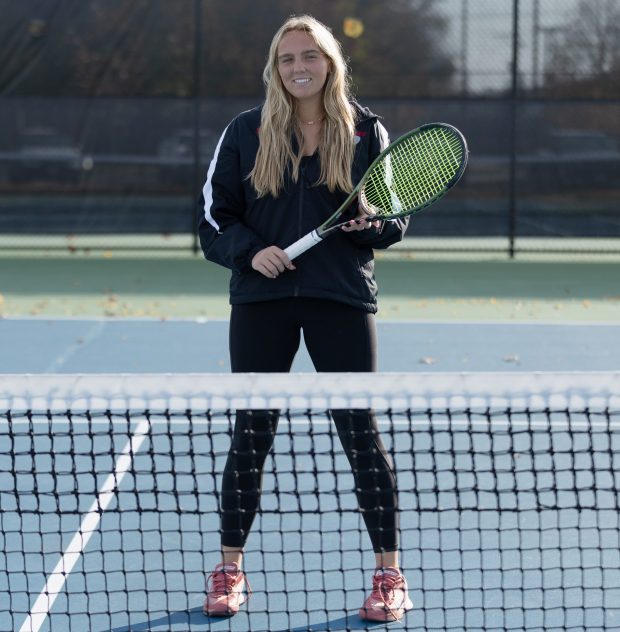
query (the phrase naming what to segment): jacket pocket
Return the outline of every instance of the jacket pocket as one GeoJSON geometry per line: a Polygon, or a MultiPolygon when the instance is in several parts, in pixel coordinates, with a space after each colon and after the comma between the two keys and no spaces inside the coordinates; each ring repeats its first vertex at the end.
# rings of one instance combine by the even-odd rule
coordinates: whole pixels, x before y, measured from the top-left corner
{"type": "Polygon", "coordinates": [[[368,302],[373,302],[376,300],[377,292],[377,285],[374,272],[374,257],[371,249],[359,249],[357,257],[358,268],[362,285],[362,292],[364,292],[368,302]]]}

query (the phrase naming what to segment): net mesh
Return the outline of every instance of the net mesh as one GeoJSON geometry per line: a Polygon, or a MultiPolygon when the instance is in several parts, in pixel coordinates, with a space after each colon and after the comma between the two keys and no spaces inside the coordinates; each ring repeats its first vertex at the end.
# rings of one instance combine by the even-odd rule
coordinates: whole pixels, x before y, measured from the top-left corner
{"type": "Polygon", "coordinates": [[[331,412],[374,408],[398,481],[402,563],[414,605],[399,630],[620,630],[620,373],[514,374],[465,374],[98,376],[3,376],[0,380],[0,517],[2,544],[0,556],[1,630],[358,630],[364,627],[357,612],[369,590],[374,558],[356,500],[351,470],[331,422],[331,412]],[[280,427],[265,469],[261,507],[248,542],[244,563],[254,594],[235,618],[217,622],[202,615],[206,576],[218,561],[220,483],[237,408],[280,409],[280,427]]]}
{"type": "Polygon", "coordinates": [[[444,193],[451,184],[461,168],[465,157],[465,149],[462,139],[455,131],[448,127],[437,126],[428,128],[405,137],[392,148],[372,170],[360,193],[363,206],[377,216],[394,216],[425,207],[444,193]]]}

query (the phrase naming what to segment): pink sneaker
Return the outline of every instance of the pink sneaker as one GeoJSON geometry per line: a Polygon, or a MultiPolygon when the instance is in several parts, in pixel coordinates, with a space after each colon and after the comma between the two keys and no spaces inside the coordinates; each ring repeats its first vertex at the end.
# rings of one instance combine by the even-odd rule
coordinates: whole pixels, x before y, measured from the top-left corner
{"type": "Polygon", "coordinates": [[[400,620],[404,615],[405,611],[412,609],[413,605],[408,595],[408,586],[405,578],[398,569],[390,567],[382,569],[377,569],[373,577],[373,587],[372,592],[366,600],[359,612],[359,616],[364,620],[385,622],[400,620]]]}
{"type": "Polygon", "coordinates": [[[236,563],[218,564],[207,581],[207,597],[204,603],[203,610],[204,614],[211,616],[230,616],[236,614],[241,606],[247,599],[244,590],[247,582],[248,598],[251,593],[251,589],[243,571],[240,570],[236,563]]]}

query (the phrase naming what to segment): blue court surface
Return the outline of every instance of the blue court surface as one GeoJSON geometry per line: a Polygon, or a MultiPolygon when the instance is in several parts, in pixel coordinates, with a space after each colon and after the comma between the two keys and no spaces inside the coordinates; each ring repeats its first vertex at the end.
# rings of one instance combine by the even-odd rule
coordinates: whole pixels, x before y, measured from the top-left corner
{"type": "MultiPolygon", "coordinates": [[[[584,418],[564,422],[550,432],[467,430],[440,421],[416,425],[417,448],[411,447],[411,433],[383,416],[380,420],[387,448],[394,454],[400,492],[403,563],[415,608],[401,623],[365,624],[356,613],[369,589],[374,560],[356,505],[350,469],[326,423],[318,419],[311,438],[304,420],[283,421],[265,471],[262,509],[249,540],[244,565],[254,592],[247,607],[232,619],[210,619],[201,613],[206,571],[217,563],[217,473],[222,470],[229,443],[229,419],[195,420],[192,429],[186,420],[153,419],[142,443],[133,445],[133,461],[107,511],[96,512],[98,523],[49,614],[35,626],[21,627],[28,613],[114,468],[141,420],[76,420],[70,437],[66,420],[50,421],[44,417],[17,421],[10,437],[3,424],[0,470],[16,472],[0,480],[3,540],[0,568],[10,585],[0,585],[0,631],[49,630],[104,632],[223,630],[272,632],[346,630],[559,630],[586,631],[620,630],[620,518],[612,481],[620,440],[617,427],[583,432],[584,418]],[[6,491],[15,485],[19,492],[19,513],[6,491]],[[454,471],[470,464],[472,477],[457,477],[454,471]],[[45,518],[31,512],[38,507],[45,518]]],[[[226,321],[12,320],[0,320],[0,373],[228,372],[226,321]]],[[[617,371],[620,354],[620,325],[544,325],[379,322],[380,371],[617,371]]],[[[303,349],[295,363],[295,371],[313,371],[303,349]]]]}
{"type": "MultiPolygon", "coordinates": [[[[1,319],[0,324],[0,373],[124,373],[229,372],[228,349],[228,322],[224,320],[143,320],[93,319],[89,320],[1,319]]],[[[515,371],[618,370],[620,354],[620,324],[560,324],[460,323],[434,323],[395,321],[379,321],[379,371],[515,371]]],[[[314,368],[302,345],[293,367],[293,371],[310,372],[314,368]]]]}

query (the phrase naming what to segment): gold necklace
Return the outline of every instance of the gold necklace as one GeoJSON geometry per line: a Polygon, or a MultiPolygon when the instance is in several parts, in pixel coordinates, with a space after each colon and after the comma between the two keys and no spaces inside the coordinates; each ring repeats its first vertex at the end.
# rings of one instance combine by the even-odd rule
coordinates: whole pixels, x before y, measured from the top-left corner
{"type": "Polygon", "coordinates": [[[324,118],[324,115],[319,118],[315,120],[311,121],[302,121],[303,124],[310,125],[314,125],[321,122],[324,118]]]}

